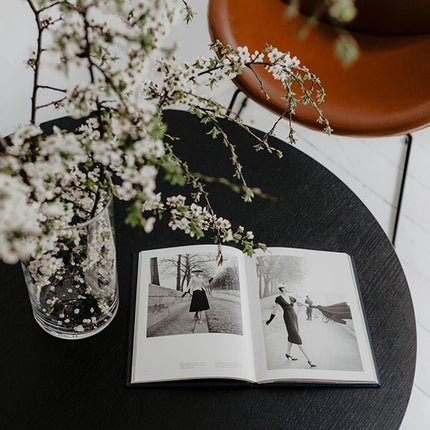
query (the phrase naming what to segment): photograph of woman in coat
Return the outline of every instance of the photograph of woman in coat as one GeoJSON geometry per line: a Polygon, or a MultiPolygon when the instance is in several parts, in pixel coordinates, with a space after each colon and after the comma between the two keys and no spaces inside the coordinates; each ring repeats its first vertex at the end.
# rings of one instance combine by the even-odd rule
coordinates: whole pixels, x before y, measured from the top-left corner
{"type": "Polygon", "coordinates": [[[298,301],[294,297],[290,295],[290,291],[285,283],[282,283],[278,288],[281,294],[276,297],[272,312],[269,319],[266,321],[266,325],[269,325],[275,317],[279,311],[283,311],[283,317],[288,336],[287,343],[287,351],[285,355],[288,360],[296,362],[297,358],[291,355],[292,348],[294,344],[297,345],[300,350],[305,357],[310,367],[312,368],[316,367],[309,357],[306,353],[302,345],[302,340],[299,331],[297,314],[294,308],[294,304],[298,301]]]}
{"type": "Polygon", "coordinates": [[[188,292],[192,297],[190,305],[189,312],[194,312],[194,319],[198,320],[198,323],[202,323],[201,311],[204,311],[210,309],[209,303],[206,294],[205,290],[205,286],[207,286],[207,283],[203,275],[204,275],[203,270],[196,269],[191,272],[191,278],[190,282],[188,286],[188,292]]]}

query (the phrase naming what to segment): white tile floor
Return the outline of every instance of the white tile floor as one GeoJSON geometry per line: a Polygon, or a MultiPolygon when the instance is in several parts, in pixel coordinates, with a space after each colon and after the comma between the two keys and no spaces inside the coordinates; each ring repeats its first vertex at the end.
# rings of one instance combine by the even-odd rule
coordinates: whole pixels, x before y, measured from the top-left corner
{"type": "MultiPolygon", "coordinates": [[[[430,429],[430,320],[427,303],[430,299],[430,228],[426,217],[430,215],[430,128],[412,134],[414,138],[396,244],[396,249],[408,279],[416,311],[418,339],[418,356],[415,382],[410,403],[401,430],[430,429]]],[[[327,167],[350,187],[368,207],[389,237],[391,238],[403,162],[406,148],[401,137],[370,139],[335,137],[330,138],[320,133],[296,126],[299,139],[297,147],[327,167]]],[[[23,68],[23,59],[27,56],[34,37],[32,18],[24,1],[2,0],[0,7],[0,110],[0,136],[11,132],[17,122],[28,120],[28,104],[20,102],[27,99],[31,83],[31,73],[23,68]]],[[[206,17],[207,0],[187,0],[197,13],[191,26],[179,26],[172,36],[180,43],[178,54],[186,58],[207,54],[210,41],[206,17]]],[[[273,115],[254,103],[250,102],[243,113],[245,121],[256,128],[267,130],[272,123],[273,115]]],[[[216,98],[228,104],[235,89],[232,83],[216,89],[216,98]]],[[[46,111],[40,120],[54,119],[52,112],[46,111]]],[[[281,138],[285,135],[285,125],[280,127],[277,135],[281,138]]]]}

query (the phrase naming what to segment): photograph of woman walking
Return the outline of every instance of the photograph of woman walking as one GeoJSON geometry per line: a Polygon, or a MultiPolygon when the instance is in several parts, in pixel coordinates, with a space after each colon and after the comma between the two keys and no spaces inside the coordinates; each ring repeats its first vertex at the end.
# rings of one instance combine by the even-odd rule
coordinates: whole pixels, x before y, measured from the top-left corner
{"type": "Polygon", "coordinates": [[[191,279],[188,287],[188,291],[183,294],[189,293],[192,297],[190,305],[189,312],[194,312],[194,317],[201,325],[202,321],[202,317],[201,312],[210,309],[209,303],[206,295],[205,288],[207,288],[209,283],[204,279],[204,275],[203,270],[196,269],[191,272],[191,279]]]}
{"type": "Polygon", "coordinates": [[[344,291],[343,287],[350,274],[348,265],[343,272],[336,270],[328,270],[331,263],[329,256],[319,255],[318,259],[310,255],[302,256],[272,255],[256,257],[256,289],[260,302],[261,320],[266,366],[268,370],[283,370],[294,371],[299,369],[315,373],[328,370],[343,371],[362,371],[363,365],[359,349],[357,335],[349,305],[355,298],[344,291]]]}
{"type": "Polygon", "coordinates": [[[292,348],[294,344],[297,345],[300,350],[305,357],[309,366],[313,368],[317,366],[314,364],[306,353],[302,345],[302,340],[299,333],[298,318],[294,306],[297,301],[293,296],[291,296],[288,287],[285,283],[281,283],[278,288],[281,294],[276,297],[272,312],[269,319],[266,321],[266,325],[269,325],[275,317],[279,311],[283,311],[283,317],[288,338],[287,343],[287,351],[285,355],[288,361],[295,361],[298,359],[291,355],[292,348]]]}
{"type": "Polygon", "coordinates": [[[219,266],[217,260],[217,254],[212,252],[190,253],[175,253],[171,254],[159,252],[157,256],[149,258],[149,267],[150,279],[147,295],[147,337],[155,337],[177,335],[197,335],[213,333],[243,335],[239,269],[237,257],[225,253],[223,266],[219,266]]]}

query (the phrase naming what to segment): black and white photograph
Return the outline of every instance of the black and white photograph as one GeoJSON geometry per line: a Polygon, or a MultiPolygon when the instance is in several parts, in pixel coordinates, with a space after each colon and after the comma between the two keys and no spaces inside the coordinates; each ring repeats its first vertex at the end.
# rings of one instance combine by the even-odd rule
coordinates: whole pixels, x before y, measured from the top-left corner
{"type": "Polygon", "coordinates": [[[304,257],[283,255],[269,255],[256,258],[256,266],[267,366],[267,370],[292,369],[310,369],[344,371],[363,371],[363,366],[349,302],[350,298],[342,289],[342,284],[336,281],[337,272],[327,269],[323,262],[312,261],[304,257]]]}
{"type": "Polygon", "coordinates": [[[149,262],[150,281],[148,291],[147,337],[152,337],[193,334],[221,333],[243,335],[240,284],[237,257],[226,255],[222,266],[218,265],[216,258],[216,253],[184,253],[150,257],[149,262]]]}

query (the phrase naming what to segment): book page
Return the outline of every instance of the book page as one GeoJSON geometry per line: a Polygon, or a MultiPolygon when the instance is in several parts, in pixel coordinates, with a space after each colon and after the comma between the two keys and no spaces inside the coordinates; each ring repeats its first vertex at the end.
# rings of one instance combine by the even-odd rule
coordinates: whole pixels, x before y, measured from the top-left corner
{"type": "Polygon", "coordinates": [[[214,244],[143,251],[139,254],[136,299],[136,308],[131,372],[131,383],[138,383],[192,379],[221,378],[241,379],[251,381],[255,380],[255,372],[251,341],[246,280],[242,253],[236,249],[222,246],[224,261],[220,267],[216,260],[218,249],[214,244]]]}
{"type": "Polygon", "coordinates": [[[252,327],[254,338],[257,378],[261,382],[285,381],[290,382],[303,382],[377,384],[378,378],[360,297],[351,258],[347,254],[330,252],[287,248],[271,248],[267,252],[256,255],[253,260],[247,262],[247,270],[251,303],[252,327]]]}

